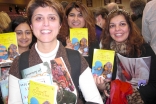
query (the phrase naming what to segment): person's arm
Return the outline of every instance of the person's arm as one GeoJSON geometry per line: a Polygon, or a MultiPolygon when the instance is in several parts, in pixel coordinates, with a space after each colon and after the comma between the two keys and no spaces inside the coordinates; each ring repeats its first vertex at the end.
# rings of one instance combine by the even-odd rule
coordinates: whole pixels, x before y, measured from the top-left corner
{"type": "Polygon", "coordinates": [[[151,35],[150,32],[151,34],[149,27],[149,16],[150,14],[148,10],[149,10],[149,6],[147,4],[143,12],[142,23],[142,34],[144,38],[147,43],[150,43],[151,39],[151,35]]]}
{"type": "Polygon", "coordinates": [[[92,76],[91,70],[88,66],[85,71],[80,75],[79,80],[79,85],[83,95],[86,102],[89,102],[85,104],[94,104],[98,103],[99,104],[103,104],[103,102],[100,94],[94,81],[93,74],[92,76]]]}

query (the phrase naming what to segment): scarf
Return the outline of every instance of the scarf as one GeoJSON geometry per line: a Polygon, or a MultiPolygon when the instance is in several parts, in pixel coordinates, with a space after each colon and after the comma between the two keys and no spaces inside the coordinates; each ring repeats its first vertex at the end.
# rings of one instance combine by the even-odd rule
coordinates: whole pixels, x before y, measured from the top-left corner
{"type": "Polygon", "coordinates": [[[114,41],[112,41],[110,45],[110,48],[116,52],[117,53],[119,53],[125,56],[128,55],[127,48],[127,41],[121,43],[117,43],[114,41]]]}

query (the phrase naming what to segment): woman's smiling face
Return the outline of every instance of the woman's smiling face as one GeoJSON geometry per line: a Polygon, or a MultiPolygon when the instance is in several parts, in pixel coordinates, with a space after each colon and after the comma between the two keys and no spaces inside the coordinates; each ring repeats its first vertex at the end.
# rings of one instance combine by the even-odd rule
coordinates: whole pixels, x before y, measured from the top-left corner
{"type": "Polygon", "coordinates": [[[54,41],[58,40],[57,39],[57,36],[61,27],[60,22],[59,16],[58,14],[53,8],[49,7],[38,7],[34,12],[32,18],[31,22],[32,21],[31,27],[33,31],[33,32],[36,37],[38,41],[38,42],[47,43],[54,41]]]}
{"type": "Polygon", "coordinates": [[[126,39],[127,41],[127,39],[129,35],[130,29],[129,30],[129,25],[128,25],[126,20],[123,15],[118,15],[114,17],[110,20],[109,29],[110,35],[113,39],[114,40],[119,43],[122,42],[124,42],[126,39]]]}
{"type": "Polygon", "coordinates": [[[68,20],[68,24],[70,28],[83,28],[85,25],[85,21],[83,16],[82,13],[81,13],[79,8],[73,8],[68,15],[67,20],[68,20]]]}

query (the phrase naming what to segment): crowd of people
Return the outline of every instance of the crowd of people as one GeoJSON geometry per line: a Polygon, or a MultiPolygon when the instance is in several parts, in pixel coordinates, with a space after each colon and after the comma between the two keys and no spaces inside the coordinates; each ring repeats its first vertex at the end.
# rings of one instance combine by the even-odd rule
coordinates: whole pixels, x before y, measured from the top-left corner
{"type": "MultiPolygon", "coordinates": [[[[10,68],[9,73],[16,77],[21,79],[21,73],[19,67],[19,59],[21,54],[22,56],[25,52],[29,51],[28,62],[29,67],[36,65],[43,62],[52,60],[59,57],[62,57],[66,65],[69,72],[69,76],[71,77],[71,82],[73,82],[77,91],[76,94],[77,100],[73,103],[82,104],[152,104],[156,103],[156,57],[156,51],[155,30],[156,14],[155,10],[156,2],[155,0],[153,0],[147,3],[145,0],[131,0],[129,5],[132,13],[123,9],[119,8],[118,4],[112,2],[106,5],[106,7],[98,7],[91,9],[81,2],[77,1],[67,2],[59,2],[52,0],[31,0],[27,6],[26,13],[27,11],[27,17],[21,16],[11,20],[8,14],[4,12],[0,12],[0,33],[15,32],[17,36],[18,48],[19,53],[14,60],[10,68]],[[130,65],[127,61],[122,62],[128,65],[127,66],[121,65],[121,64],[116,54],[114,57],[114,64],[110,67],[114,69],[113,70],[111,80],[106,80],[102,77],[92,74],[92,65],[94,49],[112,50],[116,53],[130,59],[137,59],[134,63],[130,65]],[[73,48],[74,47],[70,38],[70,30],[75,28],[87,28],[88,32],[88,56],[84,56],[73,48]],[[144,78],[144,75],[146,76],[146,84],[138,87],[132,87],[132,79],[144,78]],[[76,79],[73,75],[72,70],[76,70],[77,67],[72,67],[74,62],[79,63],[78,76],[76,79]],[[73,63],[70,62],[69,57],[72,54],[68,54],[67,50],[77,54],[79,58],[73,57],[73,63]],[[125,81],[119,79],[119,73],[123,75],[121,79],[124,77],[125,81]],[[144,59],[146,57],[150,57],[150,60],[144,59]],[[149,74],[143,74],[139,73],[149,72],[149,74]],[[142,62],[146,63],[148,65],[144,65],[142,62]],[[121,70],[119,72],[119,66],[121,70]]],[[[65,102],[60,103],[67,103],[69,97],[67,96],[65,102]]],[[[83,45],[83,41],[81,44],[83,45]]]]}

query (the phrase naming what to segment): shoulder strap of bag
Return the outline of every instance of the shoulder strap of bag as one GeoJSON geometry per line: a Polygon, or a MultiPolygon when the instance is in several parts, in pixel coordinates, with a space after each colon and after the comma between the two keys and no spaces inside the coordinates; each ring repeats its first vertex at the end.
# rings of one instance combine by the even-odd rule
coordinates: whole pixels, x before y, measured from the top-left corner
{"type": "Polygon", "coordinates": [[[78,87],[79,85],[79,80],[81,65],[81,58],[80,60],[81,56],[80,58],[80,53],[77,51],[69,49],[66,49],[67,54],[69,62],[71,66],[71,76],[75,85],[76,88],[79,89],[78,87]]]}
{"type": "Polygon", "coordinates": [[[28,63],[29,57],[29,55],[30,51],[25,51],[27,52],[23,52],[19,57],[19,70],[22,70],[29,67],[29,61],[28,63]]]}

